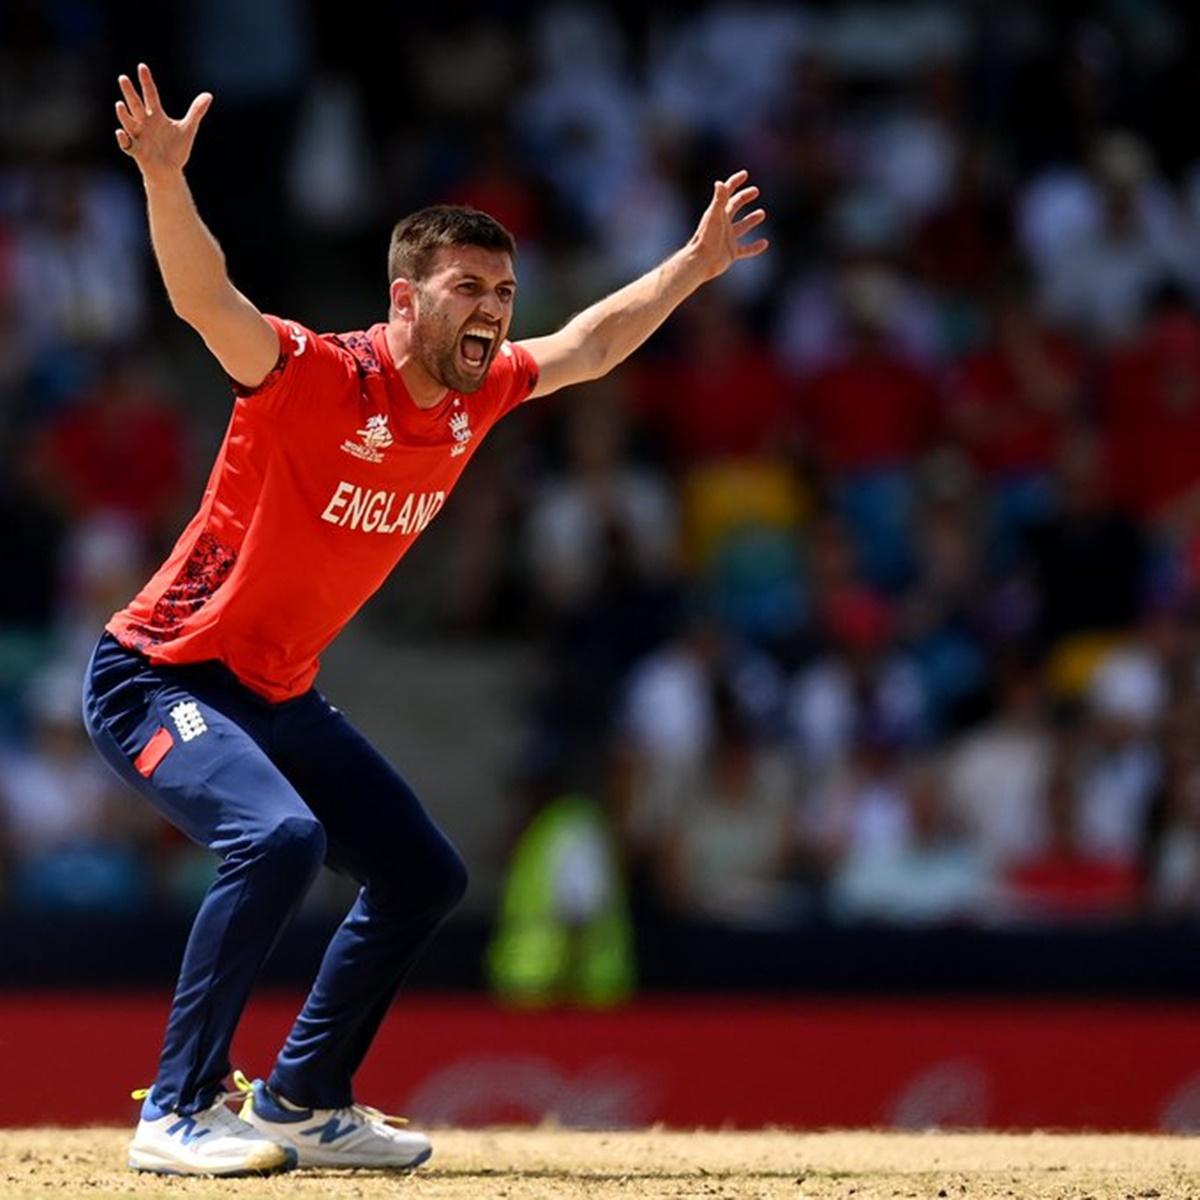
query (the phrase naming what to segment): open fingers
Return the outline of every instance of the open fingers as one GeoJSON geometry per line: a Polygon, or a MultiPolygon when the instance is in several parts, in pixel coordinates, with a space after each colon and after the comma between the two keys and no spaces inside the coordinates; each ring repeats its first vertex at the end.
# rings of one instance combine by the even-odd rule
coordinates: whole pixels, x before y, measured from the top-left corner
{"type": "Polygon", "coordinates": [[[725,204],[725,212],[731,217],[741,208],[760,195],[760,190],[756,185],[740,190],[728,198],[725,204]]]}
{"type": "Polygon", "coordinates": [[[116,115],[125,132],[133,137],[141,133],[141,121],[133,116],[124,101],[118,101],[115,105],[116,115]]]}
{"type": "Polygon", "coordinates": [[[739,238],[759,225],[765,220],[766,214],[764,209],[758,209],[733,224],[732,230],[735,237],[739,238]]]}
{"type": "Polygon", "coordinates": [[[749,171],[746,169],[740,169],[734,173],[724,181],[724,185],[728,192],[732,192],[745,183],[749,176],[749,171]]]}
{"type": "Polygon", "coordinates": [[[118,83],[126,105],[130,113],[139,121],[145,118],[146,112],[145,106],[140,95],[127,75],[122,74],[118,78],[118,83]]]}
{"type": "Polygon", "coordinates": [[[137,68],[139,80],[141,84],[147,113],[161,111],[161,104],[156,85],[149,68],[145,63],[139,63],[137,68]]]}
{"type": "Polygon", "coordinates": [[[213,97],[211,93],[205,92],[195,97],[181,123],[191,131],[196,126],[208,110],[212,103],[213,97]]]}
{"type": "Polygon", "coordinates": [[[123,129],[119,129],[114,132],[119,147],[125,154],[132,154],[134,145],[133,138],[123,129]]]}
{"type": "Polygon", "coordinates": [[[744,245],[739,243],[736,249],[735,255],[736,259],[741,259],[758,256],[768,249],[770,242],[765,238],[760,238],[753,242],[744,245]]]}

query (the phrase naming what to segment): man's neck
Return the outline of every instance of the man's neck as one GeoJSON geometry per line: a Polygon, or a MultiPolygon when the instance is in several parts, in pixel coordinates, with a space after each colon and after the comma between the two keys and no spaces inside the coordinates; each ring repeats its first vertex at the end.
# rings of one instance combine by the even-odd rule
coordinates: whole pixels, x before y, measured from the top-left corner
{"type": "Polygon", "coordinates": [[[404,327],[390,320],[385,327],[385,336],[392,360],[414,404],[421,409],[429,409],[437,406],[445,397],[449,389],[429,374],[413,357],[407,333],[404,327]]]}

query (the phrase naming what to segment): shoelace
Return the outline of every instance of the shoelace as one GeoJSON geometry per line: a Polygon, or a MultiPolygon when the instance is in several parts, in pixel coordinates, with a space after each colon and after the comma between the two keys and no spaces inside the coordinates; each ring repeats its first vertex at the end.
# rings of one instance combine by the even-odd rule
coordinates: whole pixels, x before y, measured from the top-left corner
{"type": "MultiPolygon", "coordinates": [[[[209,1115],[220,1128],[228,1132],[237,1134],[245,1131],[247,1127],[226,1105],[231,1100],[240,1098],[240,1090],[233,1092],[223,1091],[218,1093],[208,1108],[201,1111],[205,1115],[209,1115]]],[[[151,1088],[138,1088],[129,1093],[133,1100],[144,1101],[150,1094],[151,1088]]]]}
{"type": "MultiPolygon", "coordinates": [[[[222,1105],[233,1099],[240,1099],[239,1093],[235,1092],[222,1091],[217,1094],[209,1108],[214,1108],[218,1105],[222,1105]]],[[[132,1099],[139,1101],[143,1101],[149,1097],[151,1088],[140,1088],[131,1091],[130,1095],[132,1099]]]]}
{"type": "MultiPolygon", "coordinates": [[[[371,1106],[355,1103],[347,1107],[334,1110],[335,1115],[354,1118],[365,1124],[371,1121],[398,1128],[405,1126],[410,1122],[403,1116],[389,1115],[371,1106]]],[[[239,1097],[243,1097],[253,1091],[253,1084],[239,1068],[233,1072],[233,1081],[239,1097]]]]}
{"type": "Polygon", "coordinates": [[[371,1106],[355,1103],[347,1109],[336,1110],[340,1113],[352,1114],[365,1122],[372,1121],[394,1128],[401,1128],[409,1124],[408,1118],[402,1116],[386,1114],[371,1106]]]}

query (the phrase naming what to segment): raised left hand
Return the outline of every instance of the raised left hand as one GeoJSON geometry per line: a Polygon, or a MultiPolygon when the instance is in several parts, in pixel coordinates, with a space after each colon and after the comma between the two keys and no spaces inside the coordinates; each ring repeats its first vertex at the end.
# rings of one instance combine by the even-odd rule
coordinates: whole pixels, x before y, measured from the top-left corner
{"type": "Polygon", "coordinates": [[[758,256],[768,248],[769,242],[765,237],[748,243],[740,240],[761,223],[767,215],[762,207],[740,217],[739,213],[760,194],[756,186],[744,187],[750,173],[744,169],[736,172],[727,179],[715,181],[712,199],[691,239],[690,247],[697,255],[704,268],[706,278],[711,279],[723,274],[736,260],[758,256]]]}

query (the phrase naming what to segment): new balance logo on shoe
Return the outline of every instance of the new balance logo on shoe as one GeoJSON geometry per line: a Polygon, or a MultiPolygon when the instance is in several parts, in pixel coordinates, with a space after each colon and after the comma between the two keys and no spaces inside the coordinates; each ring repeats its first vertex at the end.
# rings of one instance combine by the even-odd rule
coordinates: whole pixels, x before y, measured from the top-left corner
{"type": "Polygon", "coordinates": [[[172,1137],[179,1133],[180,1141],[185,1145],[189,1145],[194,1141],[210,1133],[211,1129],[204,1129],[196,1130],[197,1121],[194,1117],[186,1116],[179,1119],[166,1130],[167,1136],[172,1137]]]}
{"type": "Polygon", "coordinates": [[[178,731],[181,741],[186,743],[208,731],[208,727],[195,702],[181,702],[170,710],[170,716],[178,731]]]}
{"type": "Polygon", "coordinates": [[[353,1122],[349,1122],[345,1125],[340,1125],[336,1115],[329,1118],[325,1123],[299,1132],[304,1136],[320,1135],[319,1140],[321,1144],[329,1144],[355,1131],[359,1126],[353,1122]]]}
{"type": "Polygon", "coordinates": [[[262,1080],[251,1082],[238,1071],[234,1078],[239,1091],[247,1097],[241,1111],[242,1119],[263,1135],[294,1148],[301,1167],[356,1168],[410,1170],[425,1162],[433,1152],[425,1135],[397,1128],[399,1121],[365,1105],[354,1104],[338,1109],[294,1109],[284,1098],[274,1096],[262,1080]]]}

